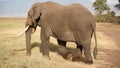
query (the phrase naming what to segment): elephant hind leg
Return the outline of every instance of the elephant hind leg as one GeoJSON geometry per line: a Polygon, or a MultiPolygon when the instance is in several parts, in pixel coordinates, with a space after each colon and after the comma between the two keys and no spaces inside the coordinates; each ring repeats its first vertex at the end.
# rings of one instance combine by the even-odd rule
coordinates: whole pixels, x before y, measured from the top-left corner
{"type": "Polygon", "coordinates": [[[78,45],[77,43],[77,48],[80,49],[81,53],[82,56],[83,45],[82,47],[82,45],[78,45]]]}
{"type": "Polygon", "coordinates": [[[84,44],[83,50],[84,48],[84,57],[83,61],[88,64],[93,64],[92,55],[91,57],[91,52],[90,43],[85,45],[84,44]]]}
{"type": "Polygon", "coordinates": [[[77,44],[77,48],[72,51],[72,61],[78,61],[79,62],[83,60],[82,55],[82,49],[83,49],[82,45],[80,45],[76,43],[77,44]]]}
{"type": "Polygon", "coordinates": [[[79,62],[83,60],[82,57],[81,51],[78,47],[77,49],[75,49],[72,53],[73,56],[72,61],[78,61],[79,62]]]}

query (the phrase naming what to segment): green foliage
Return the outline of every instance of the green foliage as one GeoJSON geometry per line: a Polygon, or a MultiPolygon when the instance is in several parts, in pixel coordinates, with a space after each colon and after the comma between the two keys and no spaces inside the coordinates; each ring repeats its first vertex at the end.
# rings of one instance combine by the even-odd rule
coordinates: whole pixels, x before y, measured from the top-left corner
{"type": "Polygon", "coordinates": [[[96,16],[96,21],[99,22],[104,22],[109,23],[120,24],[120,17],[119,16],[115,16],[115,12],[113,11],[109,12],[107,12],[107,14],[96,15],[95,18],[96,16]]]}
{"type": "Polygon", "coordinates": [[[96,0],[93,4],[94,9],[95,7],[94,11],[95,9],[97,14],[101,14],[105,11],[109,11],[110,9],[107,4],[106,5],[107,0],[96,0]]]}
{"type": "Polygon", "coordinates": [[[116,8],[119,10],[120,8],[120,4],[116,4],[115,7],[116,8]]]}
{"type": "Polygon", "coordinates": [[[119,4],[115,4],[117,5],[113,6],[119,10],[120,8],[120,0],[118,0],[119,4]]]}
{"type": "MultiPolygon", "coordinates": [[[[107,3],[107,0],[96,0],[93,4],[94,10],[96,10],[96,16],[95,17],[97,22],[105,22],[109,23],[120,24],[120,17],[119,16],[117,17],[115,16],[115,12],[114,11],[110,11],[110,9],[106,3],[107,3]],[[103,15],[104,11],[108,12],[105,14],[104,13],[103,15]]],[[[119,4],[117,4],[114,6],[118,9],[120,9],[120,0],[118,0],[119,2],[119,4]]]]}

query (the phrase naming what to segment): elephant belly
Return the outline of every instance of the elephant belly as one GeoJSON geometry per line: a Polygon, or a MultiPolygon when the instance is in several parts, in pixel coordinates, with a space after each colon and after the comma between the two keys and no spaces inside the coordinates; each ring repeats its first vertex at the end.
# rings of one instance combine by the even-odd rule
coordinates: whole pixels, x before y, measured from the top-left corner
{"type": "MultiPolygon", "coordinates": [[[[72,32],[68,30],[67,31],[58,33],[55,33],[55,38],[65,41],[70,42],[74,42],[75,40],[75,38],[73,32],[72,32]]],[[[53,35],[53,37],[54,37],[54,36],[53,35]]]]}

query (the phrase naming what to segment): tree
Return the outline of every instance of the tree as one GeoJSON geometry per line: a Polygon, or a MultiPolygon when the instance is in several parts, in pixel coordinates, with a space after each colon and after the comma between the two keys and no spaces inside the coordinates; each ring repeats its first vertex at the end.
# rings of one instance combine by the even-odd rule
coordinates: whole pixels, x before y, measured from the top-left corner
{"type": "Polygon", "coordinates": [[[94,10],[96,10],[96,14],[101,14],[105,11],[109,11],[110,9],[106,3],[107,3],[107,0],[96,0],[93,4],[94,10]]]}
{"type": "Polygon", "coordinates": [[[120,0],[118,0],[119,4],[117,4],[116,3],[115,8],[120,9],[120,0]]]}
{"type": "Polygon", "coordinates": [[[111,16],[114,17],[115,16],[115,12],[113,11],[111,11],[111,16]]]}

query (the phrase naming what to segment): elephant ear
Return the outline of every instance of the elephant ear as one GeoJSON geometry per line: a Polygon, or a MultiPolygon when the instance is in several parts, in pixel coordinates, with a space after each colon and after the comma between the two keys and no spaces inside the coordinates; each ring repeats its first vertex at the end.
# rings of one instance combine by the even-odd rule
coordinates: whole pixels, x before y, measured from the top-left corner
{"type": "Polygon", "coordinates": [[[33,11],[31,8],[28,12],[28,15],[31,16],[32,16],[34,12],[33,11]]]}
{"type": "Polygon", "coordinates": [[[37,19],[41,16],[43,7],[43,5],[44,4],[41,3],[37,4],[36,8],[35,6],[34,8],[34,18],[37,19]]]}

